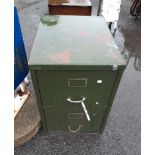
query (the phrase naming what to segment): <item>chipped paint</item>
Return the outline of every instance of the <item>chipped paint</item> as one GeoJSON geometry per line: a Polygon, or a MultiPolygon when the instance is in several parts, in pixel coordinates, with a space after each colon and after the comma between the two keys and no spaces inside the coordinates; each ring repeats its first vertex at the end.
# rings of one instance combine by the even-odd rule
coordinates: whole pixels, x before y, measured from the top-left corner
{"type": "Polygon", "coordinates": [[[112,39],[110,35],[103,34],[99,35],[99,37],[97,39],[98,41],[105,44],[105,43],[108,44],[110,43],[112,39]]]}
{"type": "Polygon", "coordinates": [[[109,44],[109,46],[114,47],[112,48],[118,49],[117,45],[115,44],[109,44]]]}
{"type": "Polygon", "coordinates": [[[65,41],[67,43],[72,43],[72,39],[70,38],[66,38],[65,41]]]}
{"type": "MultiPolygon", "coordinates": [[[[110,56],[119,61],[120,61],[120,57],[117,56],[119,55],[115,52],[111,51],[111,52],[110,56]]],[[[121,60],[121,62],[122,62],[122,61],[121,60]]]]}
{"type": "Polygon", "coordinates": [[[108,64],[106,65],[116,64],[120,65],[125,64],[123,60],[121,61],[122,58],[119,51],[116,47],[115,42],[106,25],[101,18],[95,19],[98,17],[93,17],[71,16],[59,16],[59,24],[49,27],[41,23],[37,35],[36,42],[34,43],[33,50],[31,55],[30,62],[33,61],[33,64],[39,64],[37,65],[46,64],[59,64],[75,65],[84,64],[84,65],[88,64],[103,65],[108,64]],[[100,25],[95,22],[99,20],[101,23],[100,25]],[[87,28],[86,25],[90,25],[87,28]],[[46,51],[43,54],[42,51],[46,51]],[[77,24],[80,23],[80,25],[77,24]]]}
{"type": "Polygon", "coordinates": [[[64,40],[64,36],[62,36],[60,38],[62,42],[64,40]]]}
{"type": "Polygon", "coordinates": [[[66,27],[65,29],[64,27],[64,31],[68,31],[66,32],[70,31],[70,29],[66,27]]]}
{"type": "Polygon", "coordinates": [[[74,49],[74,52],[79,52],[81,50],[77,49],[74,49]]]}
{"type": "Polygon", "coordinates": [[[90,37],[90,32],[85,31],[81,31],[76,34],[78,37],[90,37]]]}
{"type": "Polygon", "coordinates": [[[52,61],[57,61],[61,63],[69,63],[71,60],[71,50],[69,49],[67,49],[63,51],[58,53],[49,53],[48,55],[52,61]]]}
{"type": "Polygon", "coordinates": [[[111,55],[107,54],[106,53],[106,57],[109,57],[111,55]]]}

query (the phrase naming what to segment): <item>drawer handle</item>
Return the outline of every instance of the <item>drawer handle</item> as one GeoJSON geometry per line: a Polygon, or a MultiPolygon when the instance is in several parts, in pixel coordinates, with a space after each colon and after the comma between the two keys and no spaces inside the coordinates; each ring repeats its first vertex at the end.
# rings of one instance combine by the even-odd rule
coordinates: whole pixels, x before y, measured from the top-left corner
{"type": "Polygon", "coordinates": [[[71,78],[73,79],[68,79],[68,87],[76,87],[74,88],[79,87],[86,87],[87,85],[87,78],[71,78]]]}
{"type": "Polygon", "coordinates": [[[70,125],[68,125],[68,128],[70,132],[75,133],[79,131],[81,129],[82,125],[81,123],[78,128],[76,130],[72,130],[70,127],[70,125]]]}
{"type": "Polygon", "coordinates": [[[87,98],[83,97],[82,100],[76,101],[78,100],[75,101],[74,99],[74,101],[70,99],[72,98],[67,98],[67,102],[68,101],[72,103],[81,103],[82,107],[84,111],[88,121],[90,121],[90,117],[87,110],[85,105],[84,102],[86,99],[87,98]]]}
{"type": "Polygon", "coordinates": [[[71,100],[71,98],[67,98],[67,102],[68,101],[72,103],[80,103],[85,101],[87,99],[84,97],[80,100],[71,100]]]}

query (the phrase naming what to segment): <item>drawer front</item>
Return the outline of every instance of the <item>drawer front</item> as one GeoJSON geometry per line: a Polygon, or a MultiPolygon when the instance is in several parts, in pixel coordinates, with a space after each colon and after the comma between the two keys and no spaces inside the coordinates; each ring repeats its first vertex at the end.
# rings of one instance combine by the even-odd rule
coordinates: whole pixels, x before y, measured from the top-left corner
{"type": "Polygon", "coordinates": [[[70,106],[68,107],[54,107],[46,108],[44,109],[47,126],[48,131],[63,131],[76,133],[77,132],[94,132],[98,133],[101,127],[104,117],[106,109],[106,107],[102,106],[92,106],[87,108],[89,116],[90,116],[90,120],[89,122],[83,110],[80,106],[70,106]]]}
{"type": "Polygon", "coordinates": [[[116,71],[37,71],[37,76],[39,88],[43,106],[62,106],[67,105],[69,106],[81,104],[80,103],[81,100],[85,98],[84,103],[87,105],[107,105],[108,103],[117,73],[116,71]],[[78,101],[80,102],[70,102],[72,101],[78,101]],[[67,100],[70,99],[70,101],[67,100]]]}

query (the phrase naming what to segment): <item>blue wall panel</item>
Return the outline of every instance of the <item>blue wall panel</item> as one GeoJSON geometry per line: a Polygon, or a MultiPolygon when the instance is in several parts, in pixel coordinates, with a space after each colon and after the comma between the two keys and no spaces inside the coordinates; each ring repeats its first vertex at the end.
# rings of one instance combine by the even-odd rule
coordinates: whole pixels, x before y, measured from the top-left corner
{"type": "Polygon", "coordinates": [[[14,7],[14,88],[15,90],[24,79],[27,75],[29,70],[28,68],[28,64],[26,54],[25,48],[22,36],[19,20],[16,7],[14,7]]]}

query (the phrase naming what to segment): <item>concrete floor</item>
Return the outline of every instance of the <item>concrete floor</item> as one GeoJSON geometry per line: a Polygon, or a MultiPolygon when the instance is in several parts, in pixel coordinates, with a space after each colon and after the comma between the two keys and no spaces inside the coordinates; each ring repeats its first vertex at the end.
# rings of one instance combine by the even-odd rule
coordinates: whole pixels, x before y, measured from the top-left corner
{"type": "MultiPolygon", "coordinates": [[[[115,40],[120,50],[123,54],[125,58],[129,58],[128,65],[124,73],[116,96],[104,131],[102,135],[92,135],[82,134],[84,135],[76,134],[53,134],[45,135],[42,130],[31,140],[22,146],[15,147],[15,155],[57,155],[61,154],[74,155],[74,154],[81,155],[85,154],[94,155],[140,155],[141,135],[141,76],[140,67],[141,51],[140,46],[141,42],[141,24],[140,19],[135,19],[129,15],[129,9],[132,3],[132,0],[126,1],[127,0],[122,0],[121,10],[120,17],[118,25],[118,29],[115,36],[115,40]]],[[[47,0],[31,0],[23,2],[23,0],[15,0],[15,3],[18,9],[25,44],[28,57],[29,58],[35,36],[37,31],[39,20],[41,15],[48,13],[47,0]]],[[[93,15],[95,15],[97,9],[98,0],[92,0],[93,6],[93,15]]]]}

